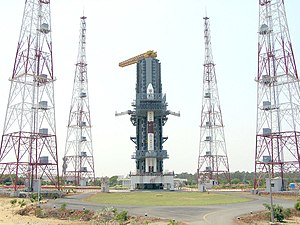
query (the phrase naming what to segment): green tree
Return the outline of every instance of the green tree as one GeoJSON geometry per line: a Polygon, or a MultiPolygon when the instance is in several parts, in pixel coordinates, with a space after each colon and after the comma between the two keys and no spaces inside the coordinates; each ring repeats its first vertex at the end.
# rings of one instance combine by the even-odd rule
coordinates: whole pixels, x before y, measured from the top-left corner
{"type": "Polygon", "coordinates": [[[237,184],[241,183],[240,179],[236,178],[235,178],[231,180],[232,185],[233,184],[237,184]]]}
{"type": "Polygon", "coordinates": [[[118,183],[118,176],[113,176],[109,178],[109,186],[112,187],[117,185],[118,183]]]}
{"type": "Polygon", "coordinates": [[[197,183],[197,174],[193,174],[185,172],[178,174],[175,175],[175,178],[186,179],[187,179],[186,185],[196,185],[197,183]]]}
{"type": "Polygon", "coordinates": [[[101,186],[101,179],[100,178],[96,178],[95,181],[95,186],[101,186]]]}

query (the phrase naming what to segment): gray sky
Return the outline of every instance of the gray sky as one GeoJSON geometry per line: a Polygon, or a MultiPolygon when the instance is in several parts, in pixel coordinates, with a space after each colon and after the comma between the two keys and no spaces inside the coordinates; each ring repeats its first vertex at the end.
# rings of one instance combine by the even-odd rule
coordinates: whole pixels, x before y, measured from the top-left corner
{"type": "MultiPolygon", "coordinates": [[[[164,128],[164,136],[170,137],[164,146],[171,158],[165,160],[164,169],[170,171],[196,173],[197,167],[199,140],[199,128],[202,99],[202,80],[204,56],[203,17],[206,11],[210,18],[213,54],[216,65],[216,71],[225,131],[230,170],[253,171],[254,165],[256,111],[256,84],[254,80],[257,69],[257,38],[258,16],[258,0],[206,0],[51,0],[52,17],[52,30],[54,61],[54,72],[57,79],[55,84],[56,116],[59,158],[63,158],[68,117],[72,92],[79,37],[80,16],[85,12],[87,19],[87,52],[89,89],[93,142],[96,176],[126,175],[135,169],[135,162],[131,158],[135,145],[129,140],[129,136],[135,136],[135,127],[132,126],[128,115],[121,117],[114,117],[115,111],[123,111],[131,109],[131,103],[135,97],[136,65],[123,68],[118,67],[119,62],[148,50],[156,50],[162,65],[162,76],[163,92],[167,94],[168,109],[181,112],[180,118],[170,116],[164,128]]],[[[0,44],[0,86],[1,90],[0,105],[0,130],[3,126],[10,85],[8,79],[11,75],[21,24],[25,0],[0,1],[0,25],[1,29],[0,44]]],[[[298,18],[300,6],[300,0],[286,0],[286,9],[296,62],[300,61],[300,32],[298,18]]]]}

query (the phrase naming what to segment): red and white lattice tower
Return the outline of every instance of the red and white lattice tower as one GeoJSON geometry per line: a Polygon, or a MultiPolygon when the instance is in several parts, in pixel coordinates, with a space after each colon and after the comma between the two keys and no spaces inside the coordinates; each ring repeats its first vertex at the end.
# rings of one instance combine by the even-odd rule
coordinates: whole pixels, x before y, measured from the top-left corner
{"type": "Polygon", "coordinates": [[[43,179],[52,183],[59,190],[59,178],[56,130],[54,92],[54,84],[52,44],[51,32],[52,33],[50,10],[50,0],[26,0],[22,23],[11,80],[11,84],[1,144],[0,157],[0,165],[1,177],[10,175],[15,189],[19,189],[17,185],[24,181],[26,186],[30,190],[34,190],[37,186],[38,180],[43,179]]]}
{"type": "Polygon", "coordinates": [[[268,171],[269,166],[272,177],[277,176],[282,177],[282,183],[285,175],[289,172],[299,172],[300,168],[300,154],[299,150],[300,140],[300,94],[299,81],[287,21],[284,2],[283,0],[259,0],[259,7],[258,47],[258,67],[256,80],[257,84],[257,116],[256,139],[255,164],[255,171],[254,188],[259,187],[259,182],[268,171]]]}
{"type": "Polygon", "coordinates": [[[200,129],[200,140],[198,164],[198,178],[199,184],[208,183],[212,185],[217,185],[219,180],[224,178],[228,180],[230,179],[229,170],[229,166],[226,147],[224,131],[224,127],[221,110],[218,91],[215,69],[215,65],[213,59],[211,44],[210,27],[209,18],[204,16],[204,28],[205,50],[205,56],[203,78],[203,92],[202,105],[200,129]]]}
{"type": "Polygon", "coordinates": [[[67,134],[64,158],[63,159],[63,179],[65,183],[71,183],[71,184],[84,186],[95,181],[94,163],[92,143],[91,123],[89,102],[87,69],[86,54],[86,17],[82,15],[81,19],[79,43],[78,55],[77,60],[74,80],[72,97],[68,123],[67,134]]]}

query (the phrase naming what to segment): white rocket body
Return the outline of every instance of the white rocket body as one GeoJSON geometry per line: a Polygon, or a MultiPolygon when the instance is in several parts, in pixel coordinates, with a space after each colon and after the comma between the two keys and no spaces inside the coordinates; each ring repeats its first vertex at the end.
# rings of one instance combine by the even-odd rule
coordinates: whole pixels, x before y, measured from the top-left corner
{"type": "MultiPolygon", "coordinates": [[[[148,149],[147,149],[150,154],[154,153],[154,112],[152,111],[148,111],[147,114],[147,133],[148,145],[148,149]]],[[[157,172],[157,162],[156,158],[146,158],[146,172],[157,172]]],[[[147,99],[154,99],[154,92],[152,84],[150,83],[147,88],[147,99]]]]}

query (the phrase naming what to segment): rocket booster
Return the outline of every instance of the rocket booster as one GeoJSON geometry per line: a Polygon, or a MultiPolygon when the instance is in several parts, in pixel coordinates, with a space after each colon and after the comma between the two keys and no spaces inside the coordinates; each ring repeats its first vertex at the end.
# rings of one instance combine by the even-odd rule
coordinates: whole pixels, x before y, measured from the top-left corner
{"type": "MultiPolygon", "coordinates": [[[[147,114],[147,121],[148,125],[147,129],[148,141],[148,151],[154,151],[154,112],[152,111],[148,111],[147,114]]],[[[154,97],[154,92],[153,87],[151,83],[150,82],[147,88],[147,99],[153,99],[154,97]]]]}
{"type": "Polygon", "coordinates": [[[148,151],[154,151],[154,115],[153,111],[149,111],[148,113],[147,111],[147,121],[148,125],[147,127],[148,143],[148,151]]]}
{"type": "MultiPolygon", "coordinates": [[[[150,153],[154,151],[154,112],[152,111],[148,111],[147,114],[147,130],[148,146],[148,150],[150,153]]],[[[156,158],[146,158],[146,172],[156,172],[157,168],[156,170],[156,158]]],[[[154,99],[154,90],[152,84],[150,83],[147,88],[147,99],[154,99]]]]}

